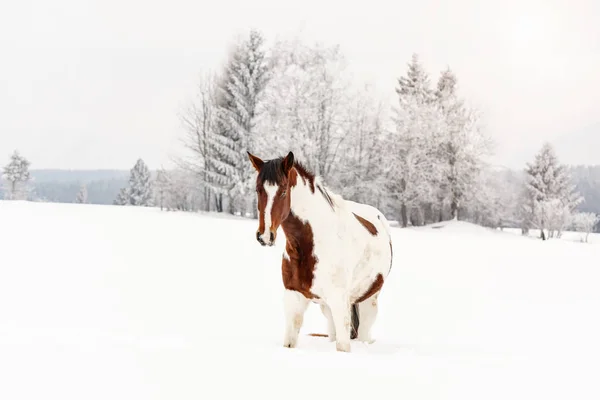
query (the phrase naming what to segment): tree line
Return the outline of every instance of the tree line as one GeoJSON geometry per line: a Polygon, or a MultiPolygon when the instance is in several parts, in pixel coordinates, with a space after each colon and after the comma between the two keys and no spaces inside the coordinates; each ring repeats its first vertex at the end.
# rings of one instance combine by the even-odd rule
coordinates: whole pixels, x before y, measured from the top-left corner
{"type": "MultiPolygon", "coordinates": [[[[544,145],[533,164],[525,167],[524,174],[501,173],[485,162],[493,153],[493,143],[482,126],[480,113],[459,95],[457,75],[448,67],[431,78],[416,53],[407,62],[406,71],[394,81],[395,103],[390,105],[367,84],[354,81],[340,47],[304,43],[297,39],[276,41],[268,48],[260,31],[251,31],[246,37],[233,45],[222,70],[207,73],[200,81],[195,98],[181,116],[185,131],[184,142],[189,155],[180,162],[181,170],[193,177],[202,194],[200,201],[203,210],[253,216],[256,211],[255,198],[252,194],[253,172],[246,159],[246,149],[267,158],[293,151],[308,168],[321,176],[330,187],[349,199],[374,205],[403,226],[417,226],[452,219],[460,219],[491,227],[520,226],[525,234],[532,228],[541,228],[543,237],[557,235],[564,229],[575,224],[588,226],[595,217],[595,213],[574,216],[582,198],[574,190],[568,168],[559,164],[550,145],[544,145]],[[540,175],[548,174],[549,167],[557,184],[540,184],[540,175]]],[[[551,179],[545,175],[541,182],[551,179]]]]}
{"type": "MultiPolygon", "coordinates": [[[[256,218],[256,206],[253,185],[254,172],[247,161],[246,150],[268,159],[291,151],[311,170],[322,177],[328,186],[349,199],[374,205],[402,226],[418,226],[457,218],[493,228],[519,227],[525,235],[532,229],[539,229],[541,238],[557,236],[565,229],[589,230],[598,224],[597,211],[578,212],[585,204],[579,190],[586,186],[575,185],[568,167],[560,164],[551,146],[547,143],[521,173],[494,168],[485,161],[493,152],[493,144],[482,126],[480,113],[460,95],[457,75],[448,67],[431,77],[416,53],[407,61],[406,69],[389,87],[396,97],[391,105],[367,83],[354,80],[340,47],[305,43],[296,39],[274,41],[269,47],[260,31],[253,30],[232,45],[222,69],[205,73],[198,83],[194,98],[179,116],[184,129],[183,145],[187,151],[174,170],[159,169],[154,175],[140,158],[130,171],[128,185],[122,188],[114,201],[114,205],[155,206],[168,210],[224,212],[256,218]]],[[[28,162],[16,153],[3,173],[12,198],[20,196],[19,189],[28,179],[28,162]]],[[[74,202],[87,203],[87,189],[83,184],[74,202]]],[[[600,186],[600,180],[585,190],[587,196],[600,186]]]]}

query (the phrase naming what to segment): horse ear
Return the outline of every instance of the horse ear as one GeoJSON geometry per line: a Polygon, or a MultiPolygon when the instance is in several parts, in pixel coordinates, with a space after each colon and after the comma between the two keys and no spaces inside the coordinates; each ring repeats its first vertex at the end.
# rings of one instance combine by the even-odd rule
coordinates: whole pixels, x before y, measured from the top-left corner
{"type": "Polygon", "coordinates": [[[293,166],[294,164],[294,154],[290,151],[287,156],[283,159],[282,163],[283,169],[285,174],[287,174],[293,166]]]}
{"type": "Polygon", "coordinates": [[[257,156],[255,156],[248,151],[247,151],[250,161],[255,169],[259,172],[265,162],[257,156]]]}

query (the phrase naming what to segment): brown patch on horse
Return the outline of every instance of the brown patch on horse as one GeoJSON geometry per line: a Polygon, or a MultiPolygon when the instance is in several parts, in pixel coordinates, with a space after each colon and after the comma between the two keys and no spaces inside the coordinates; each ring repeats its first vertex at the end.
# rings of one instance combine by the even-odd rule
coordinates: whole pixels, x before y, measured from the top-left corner
{"type": "Polygon", "coordinates": [[[284,287],[289,290],[293,290],[302,294],[309,299],[319,298],[311,292],[311,289],[314,276],[314,268],[317,261],[313,253],[313,233],[310,224],[303,222],[296,216],[291,211],[289,215],[281,225],[286,236],[286,251],[289,258],[283,257],[282,262],[282,276],[284,287]]]}
{"type": "Polygon", "coordinates": [[[371,285],[369,289],[360,297],[355,301],[355,304],[365,301],[376,293],[382,288],[384,281],[382,274],[378,274],[375,280],[371,285]]]}
{"type": "Polygon", "coordinates": [[[367,230],[371,235],[376,236],[377,236],[378,232],[377,228],[369,221],[358,215],[354,213],[353,214],[356,218],[367,230]]]}

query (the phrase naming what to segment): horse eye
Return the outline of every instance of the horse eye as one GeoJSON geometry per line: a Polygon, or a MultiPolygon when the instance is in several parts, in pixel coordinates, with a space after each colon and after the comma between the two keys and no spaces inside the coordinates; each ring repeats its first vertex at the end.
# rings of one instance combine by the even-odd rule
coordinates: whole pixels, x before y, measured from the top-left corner
{"type": "Polygon", "coordinates": [[[285,196],[287,192],[287,190],[284,190],[281,195],[281,197],[285,197],[285,196]]]}

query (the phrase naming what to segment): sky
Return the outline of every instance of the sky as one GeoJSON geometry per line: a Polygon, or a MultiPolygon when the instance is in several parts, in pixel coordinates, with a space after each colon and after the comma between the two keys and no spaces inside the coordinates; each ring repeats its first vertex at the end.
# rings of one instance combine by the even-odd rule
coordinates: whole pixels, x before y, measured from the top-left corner
{"type": "Polygon", "coordinates": [[[581,164],[600,164],[600,14],[600,2],[593,0],[520,0],[486,1],[472,0],[400,2],[373,0],[352,6],[346,1],[307,0],[291,2],[276,0],[172,0],[168,1],[112,0],[23,0],[3,3],[0,8],[0,164],[4,164],[16,148],[32,162],[32,168],[95,169],[132,167],[137,159],[142,157],[152,169],[170,165],[173,157],[181,154],[183,131],[178,115],[192,97],[202,72],[220,67],[230,41],[251,27],[261,30],[269,40],[299,35],[307,40],[340,45],[356,78],[375,84],[382,94],[392,96],[397,77],[404,74],[412,53],[418,53],[434,83],[441,70],[449,66],[458,76],[460,94],[483,113],[485,130],[496,142],[495,164],[512,168],[522,168],[546,139],[556,144],[562,162],[581,164]]]}

